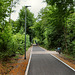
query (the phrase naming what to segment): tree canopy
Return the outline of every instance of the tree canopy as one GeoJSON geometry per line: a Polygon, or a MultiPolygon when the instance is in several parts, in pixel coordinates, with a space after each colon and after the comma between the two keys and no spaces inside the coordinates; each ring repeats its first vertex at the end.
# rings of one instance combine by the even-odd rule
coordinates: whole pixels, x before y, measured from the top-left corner
{"type": "Polygon", "coordinates": [[[74,9],[74,4],[73,0],[69,1],[71,0],[46,0],[47,4],[48,3],[47,7],[46,7],[42,9],[41,10],[38,15],[37,20],[32,27],[35,31],[35,36],[39,39],[38,43],[42,45],[46,48],[48,49],[52,49],[55,48],[60,47],[62,48],[62,52],[65,53],[69,54],[74,56],[75,55],[74,50],[75,52],[74,45],[75,42],[74,41],[75,35],[74,31],[75,29],[73,28],[75,28],[74,24],[75,20],[73,19],[75,19],[74,14],[75,16],[74,9]]]}
{"type": "MultiPolygon", "coordinates": [[[[11,20],[10,23],[8,22],[6,18],[9,17],[11,16],[9,15],[13,12],[11,6],[11,5],[15,6],[16,1],[13,2],[13,0],[0,0],[0,59],[4,59],[5,60],[9,57],[10,57],[19,53],[20,54],[24,54],[25,53],[24,48],[25,50],[25,33],[24,28],[25,30],[24,23],[25,25],[25,21],[24,17],[25,19],[25,15],[24,6],[20,11],[18,20],[15,21],[11,20]]],[[[32,31],[29,27],[33,25],[34,20],[34,16],[29,10],[28,8],[27,11],[28,14],[27,17],[28,15],[27,20],[27,33],[26,38],[27,36],[26,45],[26,51],[30,45],[30,38],[32,31]]]]}
{"type": "MultiPolygon", "coordinates": [[[[26,8],[27,12],[27,22],[26,20],[27,26],[27,36],[26,34],[27,39],[26,42],[27,48],[29,47],[31,42],[32,42],[32,39],[37,41],[40,45],[44,45],[42,46],[44,47],[50,50],[50,49],[54,49],[58,47],[61,47],[62,48],[62,52],[73,56],[74,58],[75,56],[75,24],[74,26],[75,22],[75,15],[74,0],[44,0],[47,2],[47,6],[44,8],[42,8],[38,14],[37,18],[35,20],[34,15],[34,14],[29,11],[31,10],[27,9],[26,8]]],[[[22,54],[24,53],[25,43],[25,38],[24,40],[25,36],[25,6],[23,6],[19,13],[19,16],[17,20],[15,21],[11,20],[10,23],[5,19],[8,17],[10,17],[11,13],[13,12],[11,6],[15,6],[15,3],[17,3],[17,1],[9,0],[0,0],[0,58],[4,58],[9,57],[13,55],[16,55],[18,53],[22,54]]]]}

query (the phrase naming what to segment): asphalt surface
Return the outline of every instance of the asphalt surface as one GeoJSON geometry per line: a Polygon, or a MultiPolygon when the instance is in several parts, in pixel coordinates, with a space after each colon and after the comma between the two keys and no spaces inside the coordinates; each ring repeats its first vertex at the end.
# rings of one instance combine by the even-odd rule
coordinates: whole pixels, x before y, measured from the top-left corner
{"type": "MultiPolygon", "coordinates": [[[[32,54],[31,60],[28,72],[28,75],[75,75],[75,71],[72,70],[59,61],[55,58],[49,54],[32,54]]],[[[37,46],[33,46],[33,51],[32,49],[33,53],[35,50],[36,52],[39,51],[44,51],[44,50],[37,46]]]]}
{"type": "Polygon", "coordinates": [[[37,46],[33,46],[33,51],[32,49],[33,53],[35,51],[46,51],[37,46]]]}

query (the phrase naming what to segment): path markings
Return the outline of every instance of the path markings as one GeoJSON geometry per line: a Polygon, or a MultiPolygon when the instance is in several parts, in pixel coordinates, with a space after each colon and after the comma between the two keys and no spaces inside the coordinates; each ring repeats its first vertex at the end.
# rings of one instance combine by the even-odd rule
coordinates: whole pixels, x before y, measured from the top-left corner
{"type": "Polygon", "coordinates": [[[75,71],[75,69],[74,69],[70,66],[61,60],[55,56],[51,54],[52,56],[61,62],[72,70],[75,71]]]}
{"type": "Polygon", "coordinates": [[[26,75],[28,75],[28,72],[29,68],[32,55],[33,54],[49,54],[58,60],[69,68],[75,72],[75,69],[74,69],[70,66],[58,58],[52,54],[53,52],[52,53],[49,51],[41,47],[40,48],[46,51],[43,51],[45,52],[39,51],[33,52],[32,49],[33,51],[33,47],[32,47],[29,60],[25,74],[26,75]]]}
{"type": "Polygon", "coordinates": [[[50,51],[47,50],[41,47],[39,47],[47,51],[48,54],[49,51],[50,54],[51,55],[55,58],[61,62],[72,70],[75,71],[75,69],[74,69],[70,66],[58,58],[52,54],[50,52],[50,51]]]}

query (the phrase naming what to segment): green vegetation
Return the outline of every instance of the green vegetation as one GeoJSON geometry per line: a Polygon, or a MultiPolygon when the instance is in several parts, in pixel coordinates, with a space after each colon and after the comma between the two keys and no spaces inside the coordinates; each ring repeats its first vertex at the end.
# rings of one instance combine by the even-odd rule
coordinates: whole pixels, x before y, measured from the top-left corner
{"type": "Polygon", "coordinates": [[[39,39],[38,43],[49,50],[54,49],[58,48],[56,47],[60,47],[62,48],[62,52],[66,54],[71,55],[74,57],[75,57],[75,14],[74,9],[75,11],[74,7],[74,3],[73,0],[46,0],[47,4],[47,6],[45,8],[41,9],[41,10],[38,15],[37,20],[31,28],[35,30],[35,38],[36,36],[38,40],[39,39]]]}
{"type": "MultiPolygon", "coordinates": [[[[12,57],[15,59],[19,58],[19,55],[14,56],[16,57],[12,57]]],[[[10,62],[11,62],[11,61],[10,60],[10,62]]]]}
{"type": "Polygon", "coordinates": [[[75,57],[74,59],[72,55],[63,54],[64,57],[75,61],[75,57]]]}
{"type": "MultiPolygon", "coordinates": [[[[24,31],[25,27],[24,28],[25,24],[24,26],[25,22],[25,9],[23,6],[19,13],[19,18],[15,21],[14,21],[10,19],[9,22],[6,20],[7,17],[10,18],[10,15],[8,14],[11,14],[13,10],[11,8],[11,2],[14,0],[0,0],[0,59],[7,60],[8,57],[16,56],[17,58],[16,54],[24,54],[25,52],[25,29],[24,31]]],[[[27,37],[26,42],[26,48],[27,46],[26,50],[30,47],[31,43],[30,43],[32,39],[31,36],[32,38],[32,31],[34,30],[30,29],[30,26],[32,26],[34,22],[35,18],[34,20],[34,16],[27,8],[27,32],[26,39],[27,37]]],[[[13,3],[13,4],[15,7],[15,3],[17,2],[13,3]]]]}
{"type": "MultiPolygon", "coordinates": [[[[74,0],[44,0],[47,2],[47,6],[46,7],[41,9],[39,13],[37,18],[35,20],[34,15],[35,14],[32,14],[29,10],[28,8],[27,11],[27,33],[26,38],[27,36],[26,44],[28,50],[28,47],[31,45],[32,39],[35,44],[35,39],[37,43],[43,46],[49,50],[54,49],[58,48],[56,47],[60,47],[62,48],[62,52],[66,54],[70,55],[75,58],[75,13],[74,0]]],[[[6,59],[8,57],[15,56],[17,54],[22,54],[24,53],[25,43],[25,29],[24,31],[25,27],[24,28],[25,20],[25,7],[22,7],[22,8],[19,13],[19,18],[15,21],[14,21],[10,19],[11,14],[13,11],[11,7],[11,3],[12,3],[14,7],[16,2],[17,3],[17,1],[15,2],[12,1],[14,0],[0,0],[0,58],[2,59],[6,59]],[[5,19],[8,17],[9,18],[9,22],[5,19]]]]}

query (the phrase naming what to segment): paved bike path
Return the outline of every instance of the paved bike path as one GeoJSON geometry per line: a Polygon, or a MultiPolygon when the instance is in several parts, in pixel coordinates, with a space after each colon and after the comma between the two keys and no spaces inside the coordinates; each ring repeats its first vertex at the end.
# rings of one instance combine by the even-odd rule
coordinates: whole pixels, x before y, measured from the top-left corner
{"type": "Polygon", "coordinates": [[[45,54],[43,52],[45,52],[46,51],[37,46],[33,46],[33,50],[32,51],[33,53],[32,53],[31,62],[30,62],[29,70],[28,70],[28,75],[75,75],[75,71],[72,70],[59,61],[55,58],[54,57],[47,53],[47,54],[46,53],[45,54]],[[42,52],[41,54],[37,53],[39,51],[39,52],[42,52]],[[36,52],[36,53],[33,52],[36,52]],[[37,53],[37,54],[36,54],[37,53]],[[43,54],[42,53],[43,53],[43,54]]]}

